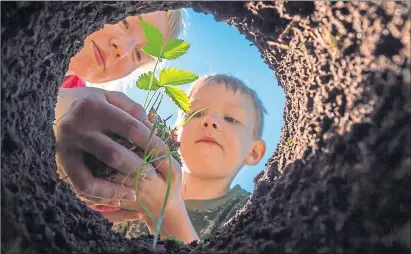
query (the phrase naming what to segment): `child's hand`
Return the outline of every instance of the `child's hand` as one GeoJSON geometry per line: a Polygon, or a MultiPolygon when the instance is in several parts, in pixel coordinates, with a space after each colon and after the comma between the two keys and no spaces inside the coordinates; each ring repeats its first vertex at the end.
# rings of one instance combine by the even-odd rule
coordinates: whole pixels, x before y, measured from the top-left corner
{"type": "MultiPolygon", "coordinates": [[[[156,223],[160,215],[164,202],[168,187],[169,186],[170,190],[164,214],[162,225],[163,232],[176,238],[184,242],[188,243],[194,240],[198,240],[198,237],[190,221],[181,195],[182,175],[182,171],[180,166],[176,160],[171,156],[166,156],[159,160],[153,162],[154,165],[147,165],[144,171],[149,172],[145,177],[139,180],[137,194],[138,198],[142,200],[154,218],[153,222],[146,212],[143,217],[151,233],[155,234],[156,223]]],[[[133,202],[122,200],[120,207],[133,210],[141,211],[139,201],[133,202]]],[[[161,140],[157,140],[158,142],[157,154],[153,159],[161,157],[165,154],[165,145],[161,140]]],[[[127,179],[123,184],[133,186],[133,179],[127,179]]],[[[125,179],[117,179],[121,181],[125,179]]]]}
{"type": "MultiPolygon", "coordinates": [[[[181,196],[182,171],[180,166],[176,160],[170,155],[171,160],[170,162],[167,155],[162,159],[154,161],[153,164],[146,165],[143,171],[147,172],[145,177],[141,177],[138,183],[138,187],[137,196],[143,201],[154,218],[158,218],[160,214],[165,198],[168,186],[170,184],[170,191],[167,202],[166,211],[167,213],[185,210],[184,202],[181,196]]],[[[142,211],[142,209],[138,201],[134,202],[130,202],[122,199],[120,207],[131,210],[142,211]]],[[[123,183],[125,186],[134,187],[134,180],[129,176],[126,180],[115,177],[114,182],[123,183]]],[[[163,156],[165,149],[165,145],[161,140],[157,140],[159,148],[157,150],[157,156],[153,157],[153,159],[163,156]]],[[[148,222],[149,219],[147,213],[144,218],[148,222]]]]}
{"type": "Polygon", "coordinates": [[[180,166],[176,160],[170,155],[161,160],[154,162],[157,174],[149,174],[146,178],[141,180],[139,186],[138,195],[144,202],[154,218],[153,222],[146,213],[143,219],[153,235],[156,231],[156,225],[162,209],[168,188],[170,188],[163,219],[162,226],[162,231],[166,234],[186,243],[188,243],[199,239],[192,225],[187,213],[181,193],[182,177],[182,171],[180,166]]]}

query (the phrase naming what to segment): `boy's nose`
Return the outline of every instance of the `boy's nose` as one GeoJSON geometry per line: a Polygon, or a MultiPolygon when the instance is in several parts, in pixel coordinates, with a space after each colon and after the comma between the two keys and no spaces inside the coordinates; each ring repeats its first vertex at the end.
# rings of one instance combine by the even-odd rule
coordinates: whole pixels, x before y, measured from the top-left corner
{"type": "Polygon", "coordinates": [[[206,117],[203,121],[202,125],[206,128],[211,127],[217,130],[221,129],[220,128],[219,124],[214,119],[210,117],[206,117]]]}
{"type": "Polygon", "coordinates": [[[111,48],[113,53],[116,58],[122,58],[132,53],[137,44],[137,40],[135,39],[125,39],[115,38],[111,38],[110,43],[111,48]]]}

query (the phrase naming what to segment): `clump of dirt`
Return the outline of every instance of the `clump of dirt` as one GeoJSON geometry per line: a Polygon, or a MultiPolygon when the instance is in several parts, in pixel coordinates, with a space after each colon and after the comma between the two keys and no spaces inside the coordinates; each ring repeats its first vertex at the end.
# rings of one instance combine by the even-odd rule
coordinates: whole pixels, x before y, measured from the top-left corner
{"type": "Polygon", "coordinates": [[[192,250],[196,253],[248,253],[265,252],[270,253],[345,252],[391,253],[410,252],[411,196],[409,189],[411,185],[411,143],[410,6],[409,2],[130,2],[4,2],[2,6],[2,81],[1,85],[2,147],[1,154],[2,252],[91,253],[103,252],[112,253],[187,253],[192,250]],[[287,94],[281,141],[267,165],[267,169],[256,177],[254,193],[244,208],[231,220],[202,244],[181,246],[169,241],[160,242],[159,248],[152,248],[150,236],[129,240],[111,231],[111,224],[98,213],[91,210],[73,194],[67,184],[58,179],[55,160],[55,141],[52,129],[56,96],[69,60],[79,49],[86,35],[100,28],[106,23],[115,23],[130,15],[191,5],[197,11],[213,14],[217,20],[233,25],[260,50],[263,59],[276,74],[279,84],[287,94]]]}
{"type": "MultiPolygon", "coordinates": [[[[86,153],[84,156],[84,161],[88,168],[92,169],[92,173],[94,177],[98,177],[106,179],[109,179],[114,176],[117,172],[117,170],[112,168],[99,160],[90,154],[86,153]]],[[[155,131],[155,135],[165,142],[170,150],[172,156],[182,167],[182,160],[177,152],[180,146],[180,142],[177,141],[175,134],[172,129],[168,128],[161,128],[157,127],[155,131]]],[[[119,144],[122,145],[139,156],[141,158],[145,158],[145,155],[151,151],[149,151],[145,154],[145,150],[137,146],[131,141],[115,135],[109,135],[113,140],[119,144]]],[[[151,108],[148,115],[148,120],[154,125],[156,121],[159,125],[166,126],[166,121],[161,118],[156,112],[154,108],[151,108]]]]}

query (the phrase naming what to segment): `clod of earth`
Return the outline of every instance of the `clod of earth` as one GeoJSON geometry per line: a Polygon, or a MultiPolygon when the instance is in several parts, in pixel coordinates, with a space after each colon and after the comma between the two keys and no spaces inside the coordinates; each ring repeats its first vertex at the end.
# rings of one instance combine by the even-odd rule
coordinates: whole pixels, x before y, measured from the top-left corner
{"type": "Polygon", "coordinates": [[[206,253],[300,253],[325,252],[410,253],[411,195],[411,147],[410,2],[150,2],[4,2],[1,7],[2,37],[1,109],[2,125],[1,138],[2,252],[93,253],[187,253],[191,251],[206,253]],[[115,23],[130,15],[192,6],[196,11],[214,15],[217,20],[233,25],[260,50],[263,60],[273,70],[286,95],[281,141],[264,171],[255,178],[255,189],[250,201],[233,219],[202,244],[181,246],[169,241],[160,242],[158,248],[152,248],[150,236],[129,240],[111,230],[111,224],[98,213],[91,210],[72,193],[68,185],[57,178],[55,158],[55,141],[52,129],[58,86],[62,82],[70,57],[78,52],[85,37],[107,23],[115,23]]]}
{"type": "MultiPolygon", "coordinates": [[[[89,154],[85,154],[84,157],[85,164],[92,170],[93,176],[108,179],[115,175],[117,171],[99,160],[93,156],[89,154]]],[[[170,150],[170,152],[176,152],[181,144],[172,136],[174,135],[166,130],[161,129],[156,127],[155,134],[166,143],[170,150]]],[[[144,158],[151,151],[144,152],[144,149],[137,146],[130,141],[118,136],[112,135],[111,134],[111,138],[116,142],[122,145],[131,151],[137,154],[140,158],[144,158]]],[[[152,108],[148,114],[148,118],[151,123],[154,124],[156,115],[156,111],[152,108]]],[[[182,166],[182,162],[180,156],[176,153],[172,153],[173,158],[182,166]]],[[[165,126],[166,122],[157,115],[157,121],[161,121],[165,126]]],[[[139,166],[140,165],[136,165],[136,171],[139,166]]]]}

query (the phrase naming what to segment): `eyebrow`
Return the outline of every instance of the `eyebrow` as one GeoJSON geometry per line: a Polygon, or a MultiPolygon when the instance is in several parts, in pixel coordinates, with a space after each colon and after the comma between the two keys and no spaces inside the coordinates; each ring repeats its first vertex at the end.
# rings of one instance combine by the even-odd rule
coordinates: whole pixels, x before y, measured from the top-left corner
{"type": "Polygon", "coordinates": [[[245,119],[248,123],[248,118],[246,110],[241,106],[237,104],[229,104],[228,108],[233,109],[234,109],[238,112],[242,114],[243,117],[245,117],[245,119]]]}
{"type": "Polygon", "coordinates": [[[237,104],[229,104],[229,106],[228,104],[229,108],[237,108],[243,110],[245,109],[241,106],[237,104]]]}
{"type": "MultiPolygon", "coordinates": [[[[238,108],[243,109],[243,107],[237,104],[233,103],[227,105],[230,107],[234,107],[238,108]]],[[[200,99],[195,99],[197,100],[193,100],[191,103],[191,104],[204,103],[204,101],[200,99]]]]}
{"type": "MultiPolygon", "coordinates": [[[[247,115],[246,110],[241,106],[237,104],[228,104],[228,108],[233,108],[237,109],[241,111],[245,114],[245,116],[247,115]]],[[[204,101],[200,99],[198,99],[191,102],[191,104],[192,106],[198,104],[204,103],[204,101]]]]}

